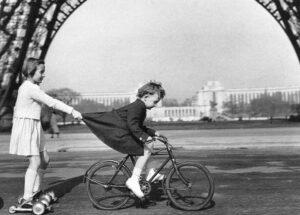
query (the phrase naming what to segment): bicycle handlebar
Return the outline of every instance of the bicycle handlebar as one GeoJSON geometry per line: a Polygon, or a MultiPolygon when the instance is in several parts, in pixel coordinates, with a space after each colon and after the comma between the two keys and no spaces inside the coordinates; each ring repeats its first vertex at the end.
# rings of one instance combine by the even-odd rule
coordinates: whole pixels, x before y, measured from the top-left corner
{"type": "Polygon", "coordinates": [[[166,137],[156,136],[154,136],[152,140],[147,141],[145,144],[148,144],[153,142],[157,140],[163,143],[167,148],[172,149],[173,149],[173,146],[171,145],[166,137]]]}
{"type": "Polygon", "coordinates": [[[157,140],[164,143],[167,143],[169,141],[167,139],[159,136],[154,136],[154,140],[157,140]]]}

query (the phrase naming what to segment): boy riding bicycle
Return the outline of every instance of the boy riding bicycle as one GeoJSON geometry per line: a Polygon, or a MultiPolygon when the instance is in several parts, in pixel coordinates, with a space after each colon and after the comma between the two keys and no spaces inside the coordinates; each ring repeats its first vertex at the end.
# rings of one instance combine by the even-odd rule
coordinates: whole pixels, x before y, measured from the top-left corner
{"type": "MultiPolygon", "coordinates": [[[[89,113],[83,114],[83,119],[85,122],[96,135],[100,139],[106,144],[117,151],[125,154],[129,154],[138,156],[134,167],[132,175],[126,182],[126,186],[139,198],[143,198],[144,196],[139,184],[139,178],[151,155],[154,143],[152,138],[155,136],[160,136],[165,138],[156,131],[147,127],[143,124],[146,117],[146,113],[147,109],[152,109],[165,95],[165,91],[160,83],[151,81],[138,89],[137,98],[135,102],[110,112],[100,113],[89,113]]],[[[147,174],[146,179],[149,180],[155,173],[153,162],[149,162],[147,166],[147,174]]],[[[154,180],[162,180],[164,176],[158,173],[154,180]]]]}

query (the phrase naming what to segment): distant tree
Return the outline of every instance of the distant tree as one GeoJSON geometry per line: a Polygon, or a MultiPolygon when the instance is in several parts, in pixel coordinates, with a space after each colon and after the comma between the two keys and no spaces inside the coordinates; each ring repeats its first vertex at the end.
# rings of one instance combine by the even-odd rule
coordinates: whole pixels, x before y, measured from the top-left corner
{"type": "Polygon", "coordinates": [[[248,114],[248,105],[244,103],[237,103],[230,100],[231,101],[224,102],[223,105],[224,113],[234,116],[239,116],[243,115],[248,114]]]}
{"type": "Polygon", "coordinates": [[[168,99],[166,98],[162,100],[162,106],[169,107],[175,107],[179,106],[179,104],[177,100],[178,99],[170,98],[168,99]]]}
{"type": "Polygon", "coordinates": [[[292,104],[291,107],[291,112],[296,113],[298,115],[300,115],[300,104],[292,104]]]}
{"type": "Polygon", "coordinates": [[[275,116],[287,115],[290,111],[290,107],[289,103],[284,101],[280,92],[279,92],[272,95],[268,95],[267,93],[263,94],[260,98],[258,98],[251,100],[249,108],[252,116],[258,116],[269,117],[271,118],[275,116]]]}
{"type": "Polygon", "coordinates": [[[67,104],[71,104],[75,99],[77,99],[80,95],[81,94],[71,89],[67,88],[61,88],[57,89],[52,89],[46,92],[48,93],[49,95],[62,101],[67,104]]]}
{"type": "Polygon", "coordinates": [[[102,112],[107,111],[111,108],[105,106],[101,103],[99,103],[95,101],[87,99],[82,99],[75,107],[77,110],[83,113],[94,112],[102,112]]]}
{"type": "MultiPolygon", "coordinates": [[[[47,91],[46,93],[51,96],[57,99],[62,101],[67,104],[70,105],[79,97],[80,97],[80,93],[77,92],[71,89],[67,88],[60,88],[58,89],[52,89],[47,91]]],[[[64,123],[66,122],[66,118],[67,114],[63,112],[58,111],[57,113],[62,116],[63,121],[64,123]]]]}
{"type": "MultiPolygon", "coordinates": [[[[286,102],[284,101],[281,93],[277,92],[272,95],[268,95],[267,92],[263,94],[258,98],[250,100],[250,104],[233,102],[232,100],[224,103],[223,105],[224,111],[224,113],[230,114],[236,116],[246,116],[244,115],[255,117],[269,117],[271,118],[275,116],[287,116],[290,112],[290,105],[286,102]]],[[[299,114],[300,112],[300,106],[299,108],[299,114]]]]}
{"type": "Polygon", "coordinates": [[[180,105],[183,106],[192,106],[192,99],[190,98],[185,99],[180,105]]]}

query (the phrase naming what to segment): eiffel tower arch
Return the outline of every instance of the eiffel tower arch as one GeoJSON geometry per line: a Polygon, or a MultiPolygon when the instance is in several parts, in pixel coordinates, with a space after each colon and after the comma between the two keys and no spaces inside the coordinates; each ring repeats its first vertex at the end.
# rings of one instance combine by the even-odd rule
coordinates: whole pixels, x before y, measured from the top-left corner
{"type": "MultiPolygon", "coordinates": [[[[51,44],[57,33],[68,18],[72,15],[74,11],[88,0],[1,0],[0,5],[0,127],[9,127],[17,90],[22,82],[21,68],[26,57],[34,57],[44,59],[51,44]]],[[[300,0],[253,0],[262,6],[276,20],[289,39],[300,62],[300,0]]]]}

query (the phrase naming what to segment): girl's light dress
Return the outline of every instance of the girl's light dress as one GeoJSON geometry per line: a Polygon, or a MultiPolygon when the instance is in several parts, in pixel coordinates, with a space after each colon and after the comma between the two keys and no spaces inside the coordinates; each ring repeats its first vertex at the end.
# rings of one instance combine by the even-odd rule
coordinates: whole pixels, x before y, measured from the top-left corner
{"type": "Polygon", "coordinates": [[[29,81],[24,81],[22,85],[20,86],[16,103],[14,110],[13,126],[12,128],[9,153],[12,154],[27,156],[38,155],[45,150],[45,141],[44,134],[42,129],[40,120],[41,112],[41,107],[43,103],[50,107],[60,110],[69,114],[71,114],[73,108],[67,105],[60,101],[49,96],[41,90],[39,86],[29,81]]]}
{"type": "Polygon", "coordinates": [[[14,117],[13,121],[13,125],[11,137],[10,142],[10,149],[9,153],[12,154],[22,155],[26,156],[35,155],[39,155],[39,153],[45,150],[46,150],[45,145],[45,139],[43,131],[41,127],[41,123],[39,120],[27,118],[22,118],[14,117]]]}

